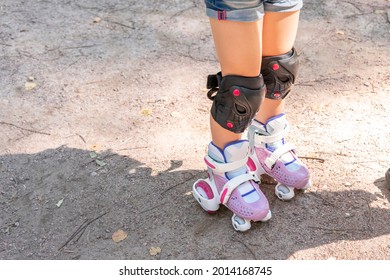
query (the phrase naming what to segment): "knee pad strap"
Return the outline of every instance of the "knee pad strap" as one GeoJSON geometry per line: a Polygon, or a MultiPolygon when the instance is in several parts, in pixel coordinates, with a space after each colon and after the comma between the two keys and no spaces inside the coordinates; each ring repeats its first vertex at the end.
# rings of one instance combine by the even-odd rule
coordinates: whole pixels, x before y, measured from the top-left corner
{"type": "Polygon", "coordinates": [[[232,75],[222,77],[221,71],[217,75],[208,75],[207,88],[210,90],[207,95],[213,102],[211,110],[211,114],[214,120],[224,128],[235,133],[242,133],[249,125],[252,120],[255,116],[265,95],[265,87],[262,75],[254,77],[247,77],[232,75]]]}
{"type": "Polygon", "coordinates": [[[285,54],[277,56],[270,56],[262,58],[261,74],[263,75],[264,79],[267,89],[266,98],[273,99],[283,99],[287,97],[291,90],[293,85],[296,80],[298,73],[299,61],[299,57],[294,47],[291,51],[285,54]]]}

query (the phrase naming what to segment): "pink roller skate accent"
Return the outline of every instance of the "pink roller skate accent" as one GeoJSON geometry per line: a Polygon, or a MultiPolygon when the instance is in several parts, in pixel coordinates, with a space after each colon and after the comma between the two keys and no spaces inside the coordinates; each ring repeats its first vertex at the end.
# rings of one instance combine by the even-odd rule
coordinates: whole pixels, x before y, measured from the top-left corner
{"type": "Polygon", "coordinates": [[[247,163],[247,165],[250,171],[252,171],[252,172],[256,170],[256,166],[253,160],[251,160],[253,159],[249,157],[247,163]]]}
{"type": "Polygon", "coordinates": [[[213,169],[217,168],[209,162],[208,162],[206,158],[204,158],[204,160],[207,166],[208,166],[212,169],[213,169]]]}
{"type": "Polygon", "coordinates": [[[228,191],[228,189],[224,189],[222,193],[221,194],[220,201],[222,204],[228,191]]]}
{"type": "MultiPolygon", "coordinates": [[[[211,200],[212,198],[213,200],[214,196],[211,186],[206,182],[207,181],[201,180],[196,183],[196,187],[198,190],[198,192],[200,188],[206,195],[207,199],[211,200]]],[[[205,209],[209,214],[213,214],[217,212],[215,211],[207,210],[205,209]]]]}
{"type": "Polygon", "coordinates": [[[209,185],[204,181],[201,181],[197,183],[197,187],[201,188],[206,194],[208,199],[212,199],[214,196],[214,195],[209,185]]]}

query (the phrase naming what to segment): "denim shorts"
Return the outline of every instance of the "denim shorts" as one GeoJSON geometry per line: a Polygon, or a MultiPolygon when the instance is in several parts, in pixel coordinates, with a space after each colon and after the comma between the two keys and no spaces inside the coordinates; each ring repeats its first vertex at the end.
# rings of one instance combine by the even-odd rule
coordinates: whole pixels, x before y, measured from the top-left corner
{"type": "Polygon", "coordinates": [[[206,13],[208,17],[223,20],[246,22],[258,21],[260,19],[264,16],[264,12],[288,12],[297,11],[301,9],[303,4],[303,0],[205,0],[206,8],[206,13]]]}

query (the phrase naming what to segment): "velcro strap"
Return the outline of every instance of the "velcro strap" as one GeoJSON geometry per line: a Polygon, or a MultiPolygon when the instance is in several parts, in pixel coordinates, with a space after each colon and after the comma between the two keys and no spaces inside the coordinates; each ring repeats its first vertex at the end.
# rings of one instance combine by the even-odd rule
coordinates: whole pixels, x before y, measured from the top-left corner
{"type": "Polygon", "coordinates": [[[262,144],[267,143],[271,143],[282,140],[288,133],[289,129],[289,125],[285,125],[287,126],[281,131],[272,135],[266,135],[256,134],[255,141],[255,143],[259,145],[262,144]]]}
{"type": "Polygon", "coordinates": [[[219,89],[219,85],[222,79],[222,75],[220,71],[219,73],[218,73],[214,75],[208,75],[207,79],[207,83],[206,87],[210,90],[207,92],[207,97],[211,100],[213,101],[215,97],[214,93],[216,93],[219,89]]]}
{"type": "Polygon", "coordinates": [[[214,89],[219,87],[220,81],[219,77],[220,72],[214,75],[208,75],[207,80],[207,89],[214,89]]]}
{"type": "Polygon", "coordinates": [[[221,203],[226,205],[230,197],[230,196],[234,189],[235,189],[243,183],[252,180],[256,179],[255,178],[252,174],[248,173],[247,174],[243,174],[236,177],[235,177],[227,182],[224,186],[221,193],[220,200],[221,203]]]}
{"type": "Polygon", "coordinates": [[[271,169],[273,169],[272,168],[276,162],[282,155],[295,149],[295,145],[291,143],[285,143],[285,144],[274,151],[270,156],[265,159],[265,163],[268,168],[271,169]]]}
{"type": "Polygon", "coordinates": [[[229,163],[221,163],[216,161],[209,156],[207,154],[204,159],[204,160],[209,167],[214,170],[218,172],[227,172],[235,170],[245,166],[248,160],[248,156],[247,156],[241,160],[239,160],[229,163]]]}

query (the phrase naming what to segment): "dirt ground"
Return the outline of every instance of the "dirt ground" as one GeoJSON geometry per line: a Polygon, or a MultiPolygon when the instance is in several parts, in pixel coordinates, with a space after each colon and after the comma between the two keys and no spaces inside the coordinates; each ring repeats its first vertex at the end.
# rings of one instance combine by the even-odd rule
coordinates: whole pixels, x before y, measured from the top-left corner
{"type": "Polygon", "coordinates": [[[236,233],[231,224],[231,212],[224,207],[214,215],[205,214],[191,195],[192,184],[197,178],[206,176],[203,158],[210,137],[208,123],[210,103],[205,92],[206,75],[220,71],[202,1],[68,0],[2,0],[0,7],[0,259],[249,259],[277,260],[372,259],[390,259],[390,191],[385,185],[385,172],[390,166],[390,4],[389,0],[357,1],[305,1],[295,47],[302,53],[300,76],[286,107],[291,129],[288,139],[298,147],[299,154],[311,170],[313,187],[288,202],[279,201],[274,194],[272,184],[263,184],[262,189],[270,201],[273,217],[268,223],[254,223],[250,232],[236,233]]]}

